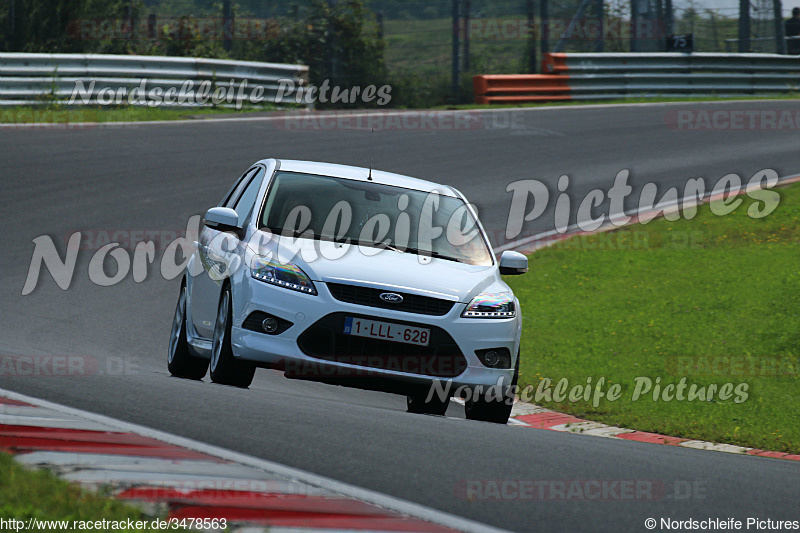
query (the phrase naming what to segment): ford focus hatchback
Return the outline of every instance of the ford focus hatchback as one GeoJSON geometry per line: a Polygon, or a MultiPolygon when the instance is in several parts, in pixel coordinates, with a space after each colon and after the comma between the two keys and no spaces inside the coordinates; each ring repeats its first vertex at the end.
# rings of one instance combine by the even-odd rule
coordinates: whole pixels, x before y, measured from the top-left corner
{"type": "Polygon", "coordinates": [[[213,382],[248,388],[258,367],[280,369],[286,376],[406,395],[409,412],[443,415],[453,395],[464,396],[467,418],[506,423],[510,413],[519,365],[521,317],[518,301],[500,276],[526,273],[528,266],[525,255],[506,251],[498,261],[470,203],[453,187],[377,170],[314,162],[267,159],[254,164],[232,187],[217,206],[208,210],[180,289],[169,342],[168,367],[173,376],[201,380],[209,370],[213,382]]]}

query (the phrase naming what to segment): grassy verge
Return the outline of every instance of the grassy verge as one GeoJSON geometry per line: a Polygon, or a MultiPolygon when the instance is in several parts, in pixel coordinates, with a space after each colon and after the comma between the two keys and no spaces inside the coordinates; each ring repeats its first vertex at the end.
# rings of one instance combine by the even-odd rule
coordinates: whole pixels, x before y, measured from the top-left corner
{"type": "MultiPolygon", "coordinates": [[[[73,521],[126,521],[130,519],[134,521],[152,521],[155,517],[148,517],[136,508],[121,502],[83,491],[78,487],[59,479],[46,470],[28,470],[14,462],[12,456],[0,451],[0,518],[26,521],[33,518],[40,520],[67,520],[71,522],[65,530],[73,530],[73,521]]],[[[141,529],[121,529],[121,531],[144,531],[141,529]]]]}
{"type": "Polygon", "coordinates": [[[28,124],[38,123],[67,124],[88,122],[93,123],[116,122],[183,120],[203,115],[232,114],[244,114],[253,112],[274,111],[276,107],[265,106],[256,108],[246,107],[238,110],[229,108],[171,108],[136,106],[96,106],[68,107],[48,105],[40,106],[18,106],[6,108],[0,108],[0,123],[28,124]]]}
{"type": "MultiPolygon", "coordinates": [[[[280,110],[275,107],[246,107],[238,110],[225,108],[199,108],[189,109],[130,106],[103,106],[67,107],[42,105],[0,108],[0,123],[24,125],[46,123],[66,126],[70,124],[184,120],[219,115],[227,117],[280,110]]],[[[431,109],[453,110],[502,109],[526,107],[543,107],[587,105],[683,102],[702,102],[732,100],[800,100],[800,94],[767,96],[765,97],[732,97],[728,98],[710,97],[675,98],[666,97],[650,98],[631,98],[600,101],[587,101],[524,103],[509,105],[482,105],[472,104],[439,106],[431,109]]],[[[280,108],[284,111],[300,111],[300,108],[280,108]]]]}
{"type": "Polygon", "coordinates": [[[716,217],[707,205],[700,208],[695,219],[671,222],[663,219],[588,237],[574,237],[532,255],[530,274],[508,281],[521,301],[524,316],[521,386],[568,378],[569,388],[605,377],[604,391],[616,383],[622,390],[617,401],[558,401],[538,398],[549,408],[609,424],[685,437],[795,453],[800,452],[800,419],[796,412],[800,396],[800,186],[795,185],[777,190],[782,198],[776,210],[761,220],[748,217],[747,208],[756,201],[746,198],[731,214],[716,217]],[[684,401],[653,395],[658,379],[661,389],[685,380],[684,401]],[[728,382],[746,393],[723,398],[719,389],[709,396],[711,384],[721,387],[728,382]],[[637,378],[650,378],[653,389],[633,401],[637,378]],[[690,386],[705,387],[706,399],[687,400],[690,386]]]}

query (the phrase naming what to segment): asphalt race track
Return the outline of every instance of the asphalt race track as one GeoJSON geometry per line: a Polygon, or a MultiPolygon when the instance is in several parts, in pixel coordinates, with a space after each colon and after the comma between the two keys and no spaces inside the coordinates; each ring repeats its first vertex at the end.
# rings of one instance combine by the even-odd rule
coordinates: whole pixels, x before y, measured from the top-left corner
{"type": "MultiPolygon", "coordinates": [[[[50,235],[63,255],[67,237],[76,230],[183,232],[189,217],[215,205],[231,184],[252,162],[265,157],[297,158],[361,165],[369,163],[369,133],[365,130],[289,129],[279,121],[200,121],[184,123],[55,129],[0,128],[0,186],[3,202],[0,355],[85,356],[84,375],[0,375],[0,387],[111,416],[257,456],[513,531],[643,531],[646,517],[796,519],[800,490],[800,463],[466,421],[459,406],[451,403],[447,418],[406,414],[403,397],[288,380],[277,372],[261,370],[249,391],[171,378],[166,371],[167,339],[180,281],[160,278],[160,251],[145,281],[136,284],[130,276],[113,287],[99,287],[88,281],[88,264],[95,250],[81,250],[70,289],[62,292],[45,270],[34,293],[21,296],[37,236],[50,235]],[[459,490],[468,480],[651,480],[665,487],[666,495],[654,501],[623,500],[579,501],[466,501],[459,490]]],[[[773,168],[782,176],[800,173],[799,130],[757,130],[687,131],[671,128],[665,117],[679,109],[795,110],[795,101],[514,111],[494,125],[482,118],[466,129],[383,130],[373,134],[375,167],[453,184],[475,203],[488,230],[505,230],[511,197],[505,186],[519,179],[538,179],[554,189],[559,175],[570,175],[570,195],[578,199],[595,186],[608,190],[619,170],[629,168],[635,193],[645,182],[682,189],[688,178],[704,177],[709,184],[732,172],[747,180],[759,169],[773,168]]],[[[551,209],[524,228],[529,233],[551,230],[554,223],[551,209]]]]}

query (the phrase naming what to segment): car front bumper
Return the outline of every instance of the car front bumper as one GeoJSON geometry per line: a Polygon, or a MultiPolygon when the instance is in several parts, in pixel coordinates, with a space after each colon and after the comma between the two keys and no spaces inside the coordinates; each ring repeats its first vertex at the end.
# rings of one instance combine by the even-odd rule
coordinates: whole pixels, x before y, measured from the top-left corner
{"type": "Polygon", "coordinates": [[[505,319],[461,318],[466,304],[457,301],[446,315],[435,316],[353,304],[335,299],[324,282],[314,282],[319,294],[308,295],[246,278],[242,284],[234,284],[232,342],[234,354],[239,358],[255,362],[261,366],[284,368],[288,377],[299,377],[395,392],[430,386],[437,381],[449,380],[453,390],[463,386],[474,388],[478,386],[487,387],[498,384],[509,385],[513,376],[521,330],[521,316],[505,319]],[[403,355],[399,355],[395,365],[381,368],[325,359],[308,355],[298,346],[298,338],[310,328],[332,313],[367,317],[372,320],[411,323],[420,327],[441,328],[453,339],[466,363],[457,375],[437,375],[404,371],[403,355]],[[285,331],[273,335],[244,328],[243,321],[254,312],[264,312],[292,323],[285,331]],[[480,360],[474,351],[488,348],[507,348],[511,355],[511,368],[502,369],[486,367],[480,360]]]}

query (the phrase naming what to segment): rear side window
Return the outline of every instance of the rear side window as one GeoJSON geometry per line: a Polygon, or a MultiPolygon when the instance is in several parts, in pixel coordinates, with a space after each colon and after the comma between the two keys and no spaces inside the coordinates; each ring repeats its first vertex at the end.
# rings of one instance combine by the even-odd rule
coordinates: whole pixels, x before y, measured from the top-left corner
{"type": "Polygon", "coordinates": [[[233,208],[233,207],[241,195],[245,187],[249,184],[250,180],[259,169],[259,167],[253,167],[243,174],[232,188],[228,192],[219,206],[224,207],[233,208]]]}
{"type": "Polygon", "coordinates": [[[243,226],[250,216],[253,210],[263,179],[265,173],[263,168],[257,168],[254,176],[252,176],[232,208],[237,212],[238,216],[239,226],[243,226]]]}

